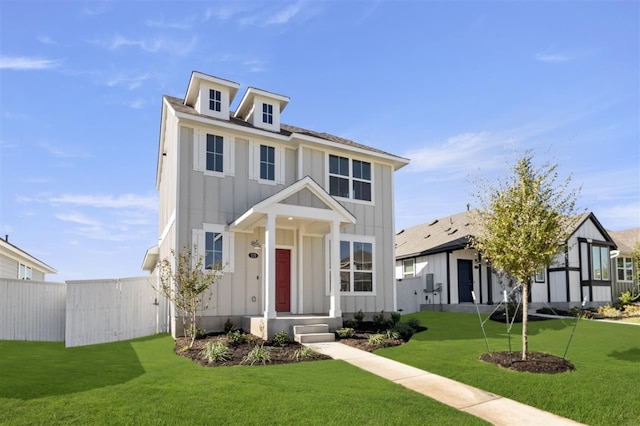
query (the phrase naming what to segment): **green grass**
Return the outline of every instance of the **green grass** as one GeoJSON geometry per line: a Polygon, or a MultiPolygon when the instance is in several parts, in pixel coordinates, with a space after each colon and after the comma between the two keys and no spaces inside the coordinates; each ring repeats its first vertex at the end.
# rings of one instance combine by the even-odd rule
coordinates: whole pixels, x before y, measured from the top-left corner
{"type": "Polygon", "coordinates": [[[0,341],[0,424],[19,425],[86,424],[222,425],[285,424],[306,425],[391,424],[487,424],[480,420],[340,361],[331,360],[272,366],[243,366],[206,368],[173,354],[173,340],[167,335],[129,341],[65,349],[62,343],[0,341]]]}
{"type": "MultiPolygon", "coordinates": [[[[477,315],[440,312],[421,312],[403,317],[404,321],[412,317],[418,318],[427,331],[416,334],[406,345],[378,350],[376,353],[455,380],[591,425],[640,425],[640,326],[606,323],[589,320],[579,321],[566,357],[577,368],[572,372],[553,375],[515,372],[479,361],[478,357],[487,351],[477,315]]],[[[529,350],[563,356],[575,323],[573,319],[529,322],[529,350]]],[[[506,324],[487,321],[485,325],[491,351],[508,351],[506,324]]],[[[515,324],[511,332],[513,350],[521,350],[521,327],[515,324]]]]}

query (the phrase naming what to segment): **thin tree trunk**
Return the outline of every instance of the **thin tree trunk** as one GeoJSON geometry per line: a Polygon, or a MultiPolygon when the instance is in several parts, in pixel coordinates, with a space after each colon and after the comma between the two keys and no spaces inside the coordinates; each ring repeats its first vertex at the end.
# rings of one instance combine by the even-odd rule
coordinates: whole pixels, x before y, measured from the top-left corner
{"type": "Polygon", "coordinates": [[[528,305],[529,285],[523,283],[522,299],[523,297],[522,306],[522,360],[526,362],[528,355],[528,305]]]}

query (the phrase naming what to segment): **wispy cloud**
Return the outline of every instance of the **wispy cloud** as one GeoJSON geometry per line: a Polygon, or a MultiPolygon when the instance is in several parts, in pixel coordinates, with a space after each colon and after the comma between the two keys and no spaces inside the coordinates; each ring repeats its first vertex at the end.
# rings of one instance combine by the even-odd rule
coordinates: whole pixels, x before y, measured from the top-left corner
{"type": "Polygon", "coordinates": [[[0,69],[23,70],[42,70],[56,68],[61,64],[62,60],[56,60],[39,58],[21,57],[16,57],[0,56],[0,69]]]}
{"type": "Polygon", "coordinates": [[[302,7],[302,2],[297,2],[297,3],[289,5],[275,14],[266,19],[266,24],[269,25],[275,24],[277,25],[286,24],[296,16],[301,11],[302,7]]]}
{"type": "Polygon", "coordinates": [[[109,39],[93,41],[91,42],[111,50],[116,50],[125,47],[137,47],[149,53],[168,53],[174,55],[181,56],[189,54],[195,47],[197,43],[197,37],[193,37],[187,41],[170,39],[165,37],[158,37],[151,39],[132,39],[119,35],[117,35],[109,39]]]}
{"type": "Polygon", "coordinates": [[[101,2],[93,2],[86,5],[85,6],[82,11],[86,15],[91,16],[95,16],[103,14],[109,10],[108,4],[104,2],[100,3],[101,2]]]}
{"type": "Polygon", "coordinates": [[[128,76],[121,74],[108,78],[105,84],[110,87],[119,86],[121,85],[127,87],[130,91],[139,87],[149,78],[149,74],[147,72],[146,74],[133,76],[128,76]]]}
{"type": "Polygon", "coordinates": [[[82,225],[87,225],[96,226],[100,225],[100,222],[94,219],[89,218],[82,213],[74,212],[58,214],[57,213],[56,218],[63,221],[70,222],[82,225]]]}
{"type": "Polygon", "coordinates": [[[195,16],[189,16],[181,20],[175,21],[167,21],[163,18],[159,19],[150,19],[146,21],[146,25],[151,28],[172,29],[184,30],[188,30],[192,28],[196,20],[195,16]]]}
{"type": "Polygon", "coordinates": [[[216,2],[214,6],[208,7],[203,15],[202,21],[205,22],[214,19],[225,21],[251,10],[253,7],[250,3],[234,1],[235,2],[216,2]]]}
{"type": "Polygon", "coordinates": [[[48,197],[45,201],[54,204],[66,204],[99,208],[113,208],[117,209],[124,208],[140,208],[153,211],[157,210],[157,197],[154,195],[125,194],[117,196],[109,195],[93,195],[71,194],[64,194],[64,195],[48,197]]]}
{"type": "Polygon", "coordinates": [[[74,148],[62,147],[54,144],[48,141],[44,141],[37,144],[42,148],[54,157],[59,158],[69,159],[74,158],[88,158],[92,156],[88,153],[83,151],[79,151],[74,148]]]}
{"type": "Polygon", "coordinates": [[[539,52],[534,56],[538,61],[545,62],[559,63],[560,62],[567,62],[571,60],[571,57],[567,55],[558,53],[553,53],[539,52]]]}
{"type": "Polygon", "coordinates": [[[141,109],[145,107],[146,103],[147,102],[143,99],[141,98],[137,98],[127,102],[124,102],[124,105],[128,106],[129,108],[136,109],[141,109]]]}
{"type": "Polygon", "coordinates": [[[243,63],[244,66],[251,72],[265,72],[267,69],[264,61],[255,59],[256,60],[248,60],[243,63]]]}
{"type": "Polygon", "coordinates": [[[3,118],[7,119],[8,120],[26,120],[30,118],[30,116],[24,113],[16,113],[8,111],[3,112],[3,118]]]}
{"type": "Polygon", "coordinates": [[[58,43],[50,37],[45,35],[40,35],[42,36],[38,36],[37,39],[40,43],[47,45],[55,45],[58,43]]]}

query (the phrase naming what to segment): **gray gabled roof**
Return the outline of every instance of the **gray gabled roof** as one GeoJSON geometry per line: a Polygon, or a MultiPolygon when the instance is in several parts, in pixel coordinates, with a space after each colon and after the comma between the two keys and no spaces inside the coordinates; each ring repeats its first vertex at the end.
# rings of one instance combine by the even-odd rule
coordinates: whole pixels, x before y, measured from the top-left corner
{"type": "Polygon", "coordinates": [[[626,230],[618,231],[607,231],[615,243],[622,255],[623,254],[631,254],[634,249],[636,244],[640,243],[640,228],[635,228],[626,230]]]}
{"type": "MultiPolygon", "coordinates": [[[[256,127],[249,123],[241,119],[234,117],[232,112],[228,122],[237,125],[289,137],[296,134],[308,136],[350,147],[364,150],[372,153],[391,157],[402,163],[408,164],[409,160],[382,150],[358,143],[348,139],[343,138],[323,132],[319,132],[302,128],[281,123],[281,130],[277,132],[267,130],[256,127]]],[[[214,121],[227,121],[200,114],[192,107],[185,105],[183,99],[176,98],[171,96],[165,95],[164,97],[175,111],[203,118],[214,121]]]]}

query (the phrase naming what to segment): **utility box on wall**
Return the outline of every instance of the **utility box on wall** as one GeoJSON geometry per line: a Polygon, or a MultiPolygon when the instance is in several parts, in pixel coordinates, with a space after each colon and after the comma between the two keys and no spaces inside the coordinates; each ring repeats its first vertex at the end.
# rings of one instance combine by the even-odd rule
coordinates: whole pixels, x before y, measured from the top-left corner
{"type": "Polygon", "coordinates": [[[429,273],[427,274],[426,275],[426,292],[433,292],[434,290],[434,275],[433,273],[429,273]]]}

